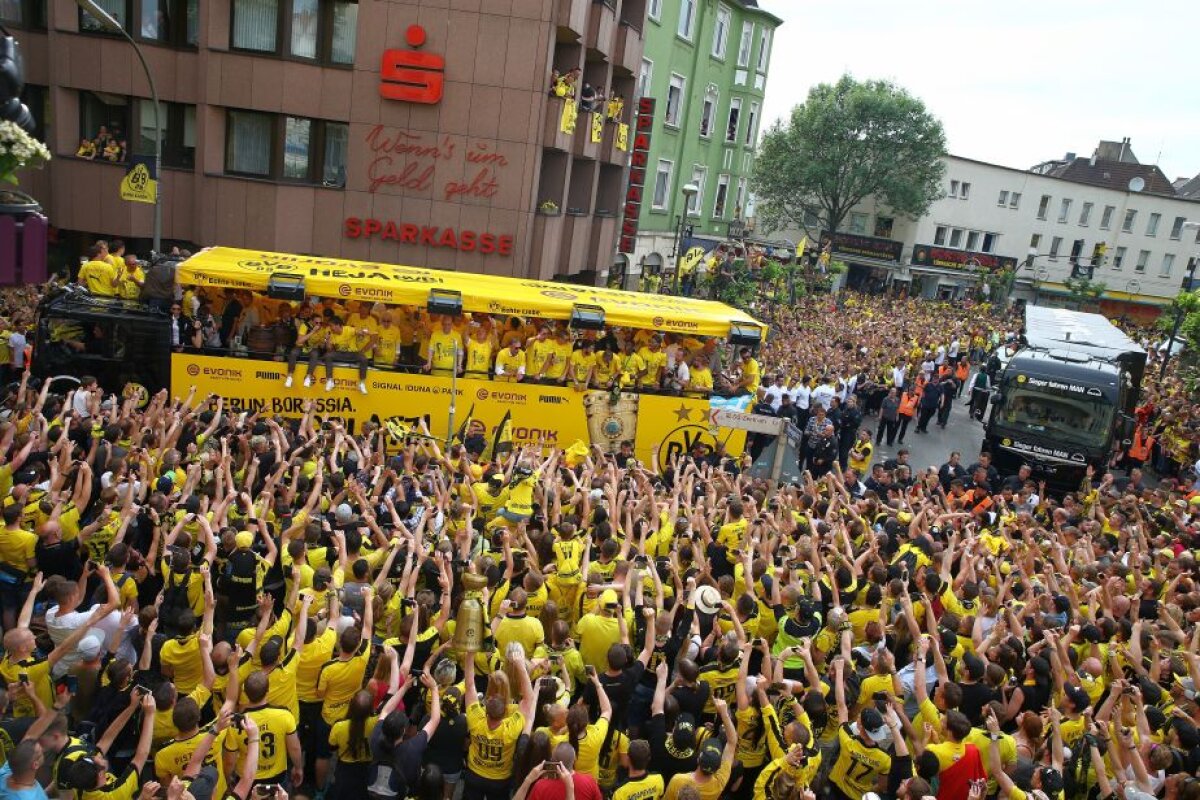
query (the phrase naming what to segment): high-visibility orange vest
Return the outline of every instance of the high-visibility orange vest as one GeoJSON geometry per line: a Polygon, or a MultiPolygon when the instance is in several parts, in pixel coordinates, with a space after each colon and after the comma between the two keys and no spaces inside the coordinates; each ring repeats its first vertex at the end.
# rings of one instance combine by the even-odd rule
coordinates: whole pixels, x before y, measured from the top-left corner
{"type": "Polygon", "coordinates": [[[1138,426],[1135,431],[1132,443],[1128,450],[1128,456],[1132,459],[1143,461],[1148,459],[1155,443],[1155,437],[1145,435],[1144,430],[1142,426],[1138,426]]]}
{"type": "Polygon", "coordinates": [[[915,415],[918,399],[916,393],[906,393],[901,396],[898,412],[901,415],[911,417],[915,415]]]}
{"type": "Polygon", "coordinates": [[[969,376],[970,368],[966,361],[964,360],[959,362],[956,372],[956,379],[960,382],[965,382],[969,376]]]}

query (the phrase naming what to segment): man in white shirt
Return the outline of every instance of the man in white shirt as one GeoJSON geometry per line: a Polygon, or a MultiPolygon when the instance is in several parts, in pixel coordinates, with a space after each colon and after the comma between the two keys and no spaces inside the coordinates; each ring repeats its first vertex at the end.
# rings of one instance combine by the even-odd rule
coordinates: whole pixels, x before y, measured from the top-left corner
{"type": "Polygon", "coordinates": [[[898,391],[902,390],[906,382],[907,376],[907,365],[902,363],[896,366],[893,366],[892,371],[893,384],[898,391]]]}
{"type": "MultiPolygon", "coordinates": [[[[56,602],[49,607],[45,616],[46,627],[52,641],[56,647],[80,627],[86,625],[95,612],[101,608],[101,604],[88,604],[84,607],[87,575],[86,569],[80,581],[58,580],[49,587],[56,602]]],[[[108,614],[93,626],[95,631],[104,634],[106,647],[112,636],[120,631],[121,612],[117,610],[120,602],[120,594],[112,579],[107,566],[101,565],[95,571],[102,579],[107,598],[102,607],[108,614]]],[[[55,678],[60,678],[83,659],[77,648],[65,655],[54,665],[53,674],[55,678]]]]}
{"type": "Polygon", "coordinates": [[[763,391],[770,406],[773,412],[777,413],[782,402],[782,397],[787,391],[785,386],[784,376],[781,374],[776,374],[774,381],[770,386],[765,387],[763,391]]]}
{"type": "Polygon", "coordinates": [[[945,362],[946,358],[946,348],[944,344],[939,344],[936,351],[935,364],[938,367],[942,366],[945,362]]]}
{"type": "Polygon", "coordinates": [[[826,376],[818,387],[812,390],[810,404],[814,407],[818,405],[828,410],[832,399],[836,393],[836,389],[834,385],[834,378],[826,376]]]}
{"type": "Polygon", "coordinates": [[[960,352],[961,344],[958,335],[956,334],[951,341],[948,352],[948,357],[952,363],[957,363],[960,352]]]}

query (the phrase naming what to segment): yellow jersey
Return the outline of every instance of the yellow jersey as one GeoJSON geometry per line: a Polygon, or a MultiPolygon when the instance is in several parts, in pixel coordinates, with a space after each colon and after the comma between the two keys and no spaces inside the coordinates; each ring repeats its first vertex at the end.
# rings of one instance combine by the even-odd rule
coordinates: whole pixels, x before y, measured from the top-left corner
{"type": "Polygon", "coordinates": [[[480,342],[472,338],[467,342],[466,350],[465,373],[480,376],[487,376],[491,363],[492,344],[487,341],[480,342]]]}
{"type": "Polygon", "coordinates": [[[296,658],[295,685],[299,701],[308,702],[319,702],[323,698],[317,691],[318,678],[324,665],[332,659],[337,637],[334,629],[330,626],[322,633],[314,637],[312,641],[305,644],[300,656],[296,658]]]}
{"type": "Polygon", "coordinates": [[[849,724],[840,726],[838,733],[840,748],[838,758],[831,768],[829,775],[830,780],[841,792],[850,797],[860,797],[869,792],[875,791],[880,778],[888,774],[891,767],[891,756],[876,745],[865,745],[858,737],[849,732],[849,724]]]}
{"type": "Polygon", "coordinates": [[[519,710],[513,710],[504,717],[496,728],[491,728],[482,703],[477,702],[466,710],[468,732],[470,740],[467,763],[469,769],[478,776],[490,780],[506,780],[512,776],[516,745],[525,725],[524,715],[519,710]]]}
{"type": "Polygon", "coordinates": [[[332,750],[336,752],[338,761],[344,763],[369,763],[371,759],[369,741],[378,719],[375,715],[366,719],[363,734],[363,740],[358,748],[351,750],[350,745],[350,720],[342,720],[336,723],[331,729],[328,740],[332,750]]]}
{"type": "MultiPolygon", "coordinates": [[[[287,738],[297,732],[295,717],[287,710],[268,706],[253,709],[248,709],[244,714],[254,720],[258,727],[260,739],[258,765],[255,775],[255,780],[267,780],[288,770],[287,738]]],[[[234,732],[238,763],[242,763],[246,753],[247,735],[243,732],[234,732]]]]}
{"type": "Polygon", "coordinates": [[[524,373],[527,362],[525,351],[518,349],[515,354],[507,347],[498,353],[495,360],[495,375],[497,379],[508,380],[515,380],[524,373]]]}
{"type": "MultiPolygon", "coordinates": [[[[186,738],[173,740],[157,750],[154,757],[154,767],[157,780],[165,785],[174,777],[182,775],[191,759],[209,730],[205,728],[186,738]]],[[[225,749],[228,729],[217,734],[209,751],[204,760],[204,766],[212,766],[218,775],[214,795],[223,797],[226,780],[224,774],[223,759],[216,757],[225,749]]]]}
{"type": "Polygon", "coordinates": [[[439,330],[430,334],[428,349],[430,365],[432,370],[445,371],[450,371],[455,369],[457,365],[457,354],[463,350],[461,336],[453,330],[447,334],[439,330]]]}
{"type": "Polygon", "coordinates": [[[317,684],[317,694],[323,696],[322,717],[331,726],[344,717],[348,705],[354,694],[361,688],[366,668],[371,652],[370,642],[363,642],[356,653],[349,660],[334,659],[325,663],[320,672],[317,684]]]}
{"type": "Polygon", "coordinates": [[[162,665],[171,667],[173,671],[172,681],[180,694],[189,694],[201,681],[204,673],[201,663],[199,642],[195,634],[186,637],[167,639],[160,648],[160,660],[162,665]]]}

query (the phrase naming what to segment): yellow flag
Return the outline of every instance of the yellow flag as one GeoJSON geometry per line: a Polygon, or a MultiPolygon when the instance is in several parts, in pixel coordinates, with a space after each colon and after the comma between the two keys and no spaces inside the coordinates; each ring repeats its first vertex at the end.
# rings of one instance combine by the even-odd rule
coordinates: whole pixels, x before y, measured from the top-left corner
{"type": "Polygon", "coordinates": [[[576,439],[574,443],[567,448],[564,455],[566,463],[569,467],[573,468],[584,462],[588,456],[590,451],[589,446],[579,439],[576,439]]]}
{"type": "Polygon", "coordinates": [[[797,247],[796,256],[796,260],[799,261],[803,256],[807,246],[808,242],[807,236],[804,236],[801,241],[797,247]]]}
{"type": "Polygon", "coordinates": [[[680,276],[689,274],[693,271],[705,256],[705,251],[702,247],[694,246],[685,253],[680,262],[680,276]]]}
{"type": "Polygon", "coordinates": [[[569,134],[573,134],[575,130],[578,111],[573,99],[569,98],[565,98],[563,102],[563,107],[560,119],[560,130],[564,133],[569,134]]]}
{"type": "Polygon", "coordinates": [[[385,426],[393,441],[398,444],[402,442],[411,432],[411,427],[398,418],[390,418],[385,422],[385,426]]]}
{"type": "Polygon", "coordinates": [[[599,113],[591,113],[591,141],[594,143],[599,143],[602,141],[603,129],[603,115],[599,113]]]}
{"type": "Polygon", "coordinates": [[[156,200],[157,186],[157,181],[151,178],[150,171],[144,163],[135,163],[122,180],[120,186],[120,198],[127,201],[153,204],[156,200]]]}
{"type": "Polygon", "coordinates": [[[616,149],[628,152],[629,127],[628,123],[619,123],[616,138],[616,149]]]}

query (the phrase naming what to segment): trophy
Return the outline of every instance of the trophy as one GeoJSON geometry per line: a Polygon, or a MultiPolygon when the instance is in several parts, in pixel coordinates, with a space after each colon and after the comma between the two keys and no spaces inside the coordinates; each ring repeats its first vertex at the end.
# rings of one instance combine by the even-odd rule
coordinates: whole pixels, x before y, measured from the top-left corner
{"type": "Polygon", "coordinates": [[[487,585],[487,577],[473,573],[467,573],[462,576],[462,582],[465,590],[463,599],[456,616],[456,623],[453,646],[457,651],[464,653],[475,653],[483,649],[485,635],[484,610],[481,598],[482,589],[487,585]]]}

